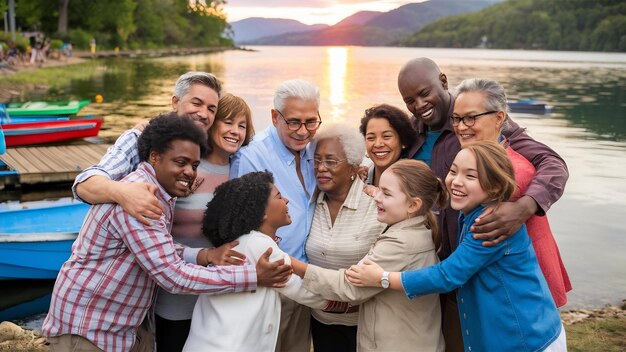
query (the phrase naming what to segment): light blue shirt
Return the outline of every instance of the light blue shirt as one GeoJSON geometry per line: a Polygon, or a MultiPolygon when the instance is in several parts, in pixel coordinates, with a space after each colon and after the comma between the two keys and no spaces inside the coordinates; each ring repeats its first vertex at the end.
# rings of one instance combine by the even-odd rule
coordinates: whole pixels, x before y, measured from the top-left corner
{"type": "Polygon", "coordinates": [[[300,152],[301,163],[300,168],[306,187],[306,191],[302,186],[297,174],[295,157],[280,139],[275,126],[271,126],[254,138],[251,144],[241,149],[231,158],[230,179],[235,178],[253,171],[271,171],[274,178],[274,183],[283,196],[289,200],[288,207],[292,222],[290,225],[279,228],[277,232],[278,236],[282,238],[279,247],[288,254],[300,260],[307,261],[305,250],[305,244],[310,228],[314,211],[315,202],[310,201],[316,186],[313,164],[313,158],[315,147],[314,143],[309,143],[305,149],[300,152]]]}

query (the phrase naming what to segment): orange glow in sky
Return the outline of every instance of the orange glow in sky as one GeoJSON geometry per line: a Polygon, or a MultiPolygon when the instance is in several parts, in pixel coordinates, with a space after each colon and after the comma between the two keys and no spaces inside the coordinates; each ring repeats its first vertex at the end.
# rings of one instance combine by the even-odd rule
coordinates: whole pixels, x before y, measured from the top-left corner
{"type": "Polygon", "coordinates": [[[353,14],[360,11],[373,11],[386,12],[408,3],[422,2],[425,0],[375,0],[371,1],[363,0],[311,0],[299,1],[277,0],[262,1],[256,0],[229,0],[224,7],[229,22],[232,22],[251,17],[279,18],[294,19],[306,24],[327,24],[332,25],[353,14]]]}

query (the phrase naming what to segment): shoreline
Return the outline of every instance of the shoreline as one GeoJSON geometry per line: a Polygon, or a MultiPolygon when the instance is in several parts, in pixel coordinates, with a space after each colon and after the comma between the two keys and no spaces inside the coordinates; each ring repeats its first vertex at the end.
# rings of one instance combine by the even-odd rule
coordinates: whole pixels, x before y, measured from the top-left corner
{"type": "MultiPolygon", "coordinates": [[[[18,324],[8,321],[0,322],[0,351],[49,351],[45,337],[42,336],[39,330],[27,327],[27,322],[22,321],[18,321],[18,324]]],[[[561,312],[561,320],[568,331],[573,326],[582,325],[586,323],[590,323],[606,321],[621,321],[620,325],[626,325],[626,299],[624,299],[621,306],[607,306],[599,308],[589,309],[580,309],[561,312]]],[[[578,343],[573,335],[568,335],[568,345],[578,343]]],[[[593,338],[592,335],[587,338],[593,338]]]]}
{"type": "MultiPolygon", "coordinates": [[[[215,53],[230,50],[255,51],[254,50],[239,46],[231,47],[215,47],[193,48],[174,48],[152,49],[122,50],[112,50],[98,51],[93,54],[88,51],[74,51],[72,56],[68,57],[62,55],[57,58],[49,58],[43,63],[19,63],[15,65],[4,65],[0,66],[0,78],[5,79],[19,73],[26,72],[55,67],[64,67],[88,62],[93,59],[110,58],[130,58],[151,57],[184,56],[208,53],[215,53]]],[[[15,87],[6,88],[0,87],[0,102],[10,101],[14,98],[20,96],[23,91],[47,89],[50,88],[44,84],[28,84],[24,83],[15,87]]]]}

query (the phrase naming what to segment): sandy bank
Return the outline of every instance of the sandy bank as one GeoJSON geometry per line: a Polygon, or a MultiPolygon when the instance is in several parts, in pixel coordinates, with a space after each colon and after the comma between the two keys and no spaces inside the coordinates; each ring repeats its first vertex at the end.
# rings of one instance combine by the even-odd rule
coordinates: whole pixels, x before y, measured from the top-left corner
{"type": "MultiPolygon", "coordinates": [[[[0,351],[48,351],[49,349],[46,344],[46,339],[42,337],[39,331],[27,329],[13,323],[7,321],[0,323],[0,351]]],[[[569,326],[597,320],[619,320],[626,324],[626,299],[621,307],[611,306],[594,309],[585,309],[562,312],[561,317],[564,325],[569,326]]]]}

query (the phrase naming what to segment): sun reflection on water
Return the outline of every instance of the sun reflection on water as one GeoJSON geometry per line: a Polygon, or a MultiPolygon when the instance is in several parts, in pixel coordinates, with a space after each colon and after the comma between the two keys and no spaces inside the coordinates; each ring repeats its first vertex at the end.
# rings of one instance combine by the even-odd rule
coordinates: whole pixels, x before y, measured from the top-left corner
{"type": "Polygon", "coordinates": [[[348,48],[344,47],[327,47],[328,65],[328,75],[329,101],[331,105],[330,114],[331,121],[336,122],[341,122],[346,120],[346,111],[345,107],[346,101],[345,86],[346,86],[345,82],[348,63],[348,48]]]}

